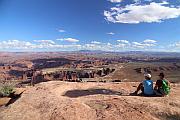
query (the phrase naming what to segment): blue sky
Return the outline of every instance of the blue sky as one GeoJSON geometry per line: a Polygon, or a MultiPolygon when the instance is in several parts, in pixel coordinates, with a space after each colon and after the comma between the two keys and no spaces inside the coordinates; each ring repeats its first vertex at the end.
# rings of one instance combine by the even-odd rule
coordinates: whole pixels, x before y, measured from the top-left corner
{"type": "Polygon", "coordinates": [[[116,51],[129,51],[133,50],[148,51],[159,51],[180,52],[180,0],[108,0],[0,0],[0,51],[61,51],[84,50],[93,50],[116,51]]]}

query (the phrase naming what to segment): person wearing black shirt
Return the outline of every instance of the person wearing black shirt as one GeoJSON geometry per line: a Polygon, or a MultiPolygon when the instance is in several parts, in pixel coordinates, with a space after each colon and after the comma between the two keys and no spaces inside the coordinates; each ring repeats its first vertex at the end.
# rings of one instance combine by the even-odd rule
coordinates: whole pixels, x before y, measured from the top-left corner
{"type": "Polygon", "coordinates": [[[164,73],[160,73],[159,76],[159,80],[156,81],[156,84],[154,88],[154,91],[157,96],[165,96],[166,94],[165,95],[164,91],[162,87],[163,87],[163,81],[165,81],[169,87],[170,85],[169,81],[165,79],[165,77],[164,73]]]}

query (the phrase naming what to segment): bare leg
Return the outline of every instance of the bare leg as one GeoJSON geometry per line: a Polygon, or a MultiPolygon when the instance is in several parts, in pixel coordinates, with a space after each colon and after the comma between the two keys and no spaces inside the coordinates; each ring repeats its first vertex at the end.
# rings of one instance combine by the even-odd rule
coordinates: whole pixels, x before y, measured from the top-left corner
{"type": "Polygon", "coordinates": [[[137,90],[133,93],[137,94],[140,90],[143,92],[143,84],[141,82],[138,87],[137,86],[137,90]]]}

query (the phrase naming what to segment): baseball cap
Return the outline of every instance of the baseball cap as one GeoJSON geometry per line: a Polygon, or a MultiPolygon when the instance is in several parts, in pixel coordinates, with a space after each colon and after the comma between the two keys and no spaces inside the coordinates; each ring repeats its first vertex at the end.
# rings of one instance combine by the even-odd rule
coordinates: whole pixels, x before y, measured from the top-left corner
{"type": "Polygon", "coordinates": [[[152,77],[151,74],[147,74],[149,73],[143,75],[146,77],[151,78],[152,77]]]}

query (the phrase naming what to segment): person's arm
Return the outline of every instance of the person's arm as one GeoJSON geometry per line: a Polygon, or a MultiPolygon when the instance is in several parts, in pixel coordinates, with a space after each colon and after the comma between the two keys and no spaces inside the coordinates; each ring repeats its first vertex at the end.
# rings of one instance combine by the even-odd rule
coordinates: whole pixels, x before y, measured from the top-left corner
{"type": "Polygon", "coordinates": [[[157,90],[158,88],[158,81],[157,79],[154,89],[157,90]]]}
{"type": "Polygon", "coordinates": [[[170,82],[167,80],[168,86],[171,88],[170,82]]]}

